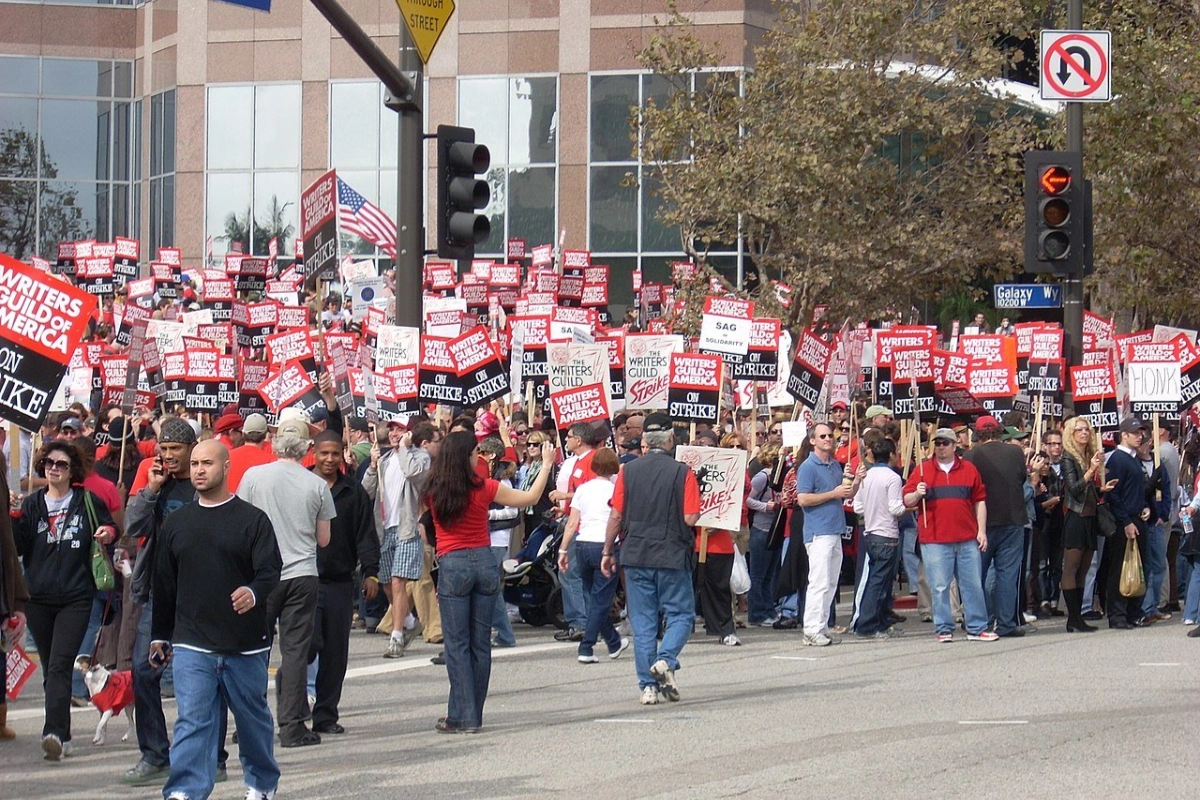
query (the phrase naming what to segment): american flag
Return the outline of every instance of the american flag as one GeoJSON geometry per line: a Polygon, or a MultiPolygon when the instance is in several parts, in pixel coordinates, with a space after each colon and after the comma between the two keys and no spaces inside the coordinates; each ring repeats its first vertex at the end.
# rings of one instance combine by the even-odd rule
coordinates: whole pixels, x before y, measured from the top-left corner
{"type": "Polygon", "coordinates": [[[338,178],[337,182],[339,223],[343,231],[356,235],[378,246],[394,259],[396,255],[396,224],[388,215],[338,178]]]}

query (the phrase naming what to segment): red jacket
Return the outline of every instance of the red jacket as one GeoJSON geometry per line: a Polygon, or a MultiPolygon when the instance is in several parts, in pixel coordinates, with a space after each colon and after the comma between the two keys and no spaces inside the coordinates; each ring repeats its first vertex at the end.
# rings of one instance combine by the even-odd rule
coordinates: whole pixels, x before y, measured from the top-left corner
{"type": "Polygon", "coordinates": [[[979,473],[974,465],[957,456],[949,472],[942,470],[935,459],[927,459],[911,473],[903,491],[906,495],[915,491],[918,483],[925,482],[928,490],[923,504],[919,503],[916,508],[920,543],[957,543],[973,539],[979,534],[974,504],[986,501],[986,491],[979,473]]]}

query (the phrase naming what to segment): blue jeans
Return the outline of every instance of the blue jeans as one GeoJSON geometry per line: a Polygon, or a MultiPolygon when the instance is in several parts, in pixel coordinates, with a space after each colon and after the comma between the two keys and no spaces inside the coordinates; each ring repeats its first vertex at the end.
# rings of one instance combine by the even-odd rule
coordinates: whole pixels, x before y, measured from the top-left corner
{"type": "Polygon", "coordinates": [[[862,539],[864,554],[864,563],[855,598],[855,612],[850,625],[856,633],[866,636],[888,629],[889,624],[886,620],[892,586],[900,559],[901,540],[867,533],[862,539]]]}
{"type": "Polygon", "coordinates": [[[747,596],[748,610],[748,623],[755,624],[773,618],[775,614],[775,603],[774,594],[776,579],[781,563],[780,555],[766,550],[770,531],[751,527],[749,540],[748,569],[751,581],[751,586],[747,596]]]}
{"type": "Polygon", "coordinates": [[[179,792],[192,800],[204,800],[210,796],[215,782],[222,725],[225,716],[224,699],[233,712],[239,737],[239,755],[247,786],[262,792],[271,792],[278,786],[280,771],[274,756],[274,725],[267,701],[267,670],[269,651],[253,655],[218,655],[177,647],[172,653],[177,677],[176,696],[178,711],[171,754],[171,775],[163,789],[163,797],[179,792]]]}
{"type": "Polygon", "coordinates": [[[1159,599],[1163,583],[1168,574],[1166,557],[1167,543],[1167,535],[1161,522],[1148,526],[1147,535],[1147,561],[1144,567],[1145,571],[1146,591],[1142,607],[1142,616],[1148,616],[1156,613],[1159,605],[1159,599]]]}
{"type": "Polygon", "coordinates": [[[987,550],[981,554],[981,578],[984,589],[989,622],[994,624],[996,634],[1005,635],[1019,626],[1018,617],[1020,612],[1018,600],[1018,587],[1024,547],[1024,525],[1004,525],[1000,526],[988,526],[986,530],[987,550]]]}
{"type": "Polygon", "coordinates": [[[564,618],[570,627],[582,630],[586,627],[588,613],[587,598],[580,575],[576,541],[572,540],[568,546],[569,567],[566,573],[559,574],[563,607],[564,618]]]}
{"type": "MultiPolygon", "coordinates": [[[[803,603],[804,597],[802,592],[794,592],[780,598],[774,604],[772,613],[777,612],[780,617],[792,619],[799,619],[803,613],[803,603]]],[[[782,571],[782,565],[786,563],[792,538],[784,538],[781,549],[774,561],[774,574],[770,581],[771,585],[772,598],[776,587],[776,579],[782,571]]],[[[797,539],[798,546],[803,547],[803,542],[797,539]]]]}
{"type": "Polygon", "coordinates": [[[625,571],[629,617],[634,637],[636,670],[640,689],[658,685],[650,671],[651,665],[659,660],[664,660],[673,671],[679,668],[678,656],[692,633],[695,620],[695,601],[690,570],[626,566],[625,571]],[[666,626],[661,645],[657,640],[659,609],[665,614],[666,626]]]}
{"type": "Polygon", "coordinates": [[[132,670],[135,704],[136,734],[142,759],[153,765],[162,767],[170,765],[168,734],[162,705],[161,686],[164,668],[151,666],[148,661],[153,605],[153,598],[141,610],[132,657],[132,670]]]}
{"type": "Polygon", "coordinates": [[[953,543],[921,543],[922,561],[925,567],[927,580],[930,586],[935,633],[952,633],[955,626],[950,597],[950,587],[952,580],[956,579],[964,612],[964,618],[968,633],[978,634],[984,631],[988,625],[987,606],[981,581],[980,554],[977,541],[973,538],[963,542],[953,543]]]}
{"type": "Polygon", "coordinates": [[[1185,597],[1184,621],[1200,622],[1200,555],[1189,555],[1185,557],[1189,573],[1185,597]]]}
{"type": "Polygon", "coordinates": [[[499,575],[490,546],[452,551],[440,557],[438,593],[444,640],[444,654],[450,686],[446,723],[463,728],[477,728],[482,726],[482,713],[489,687],[491,664],[491,626],[499,591],[499,575]]]}
{"type": "Polygon", "coordinates": [[[579,542],[576,548],[576,555],[580,560],[579,569],[584,590],[588,598],[588,618],[578,650],[579,655],[593,655],[596,642],[603,636],[610,653],[615,652],[620,648],[621,638],[609,618],[613,598],[619,585],[619,573],[615,571],[611,577],[605,577],[600,569],[604,543],[579,542]]]}
{"type": "MultiPolygon", "coordinates": [[[[496,591],[496,604],[491,626],[495,631],[495,638],[498,644],[505,646],[516,646],[516,641],[502,591],[496,591]]],[[[502,564],[508,557],[508,547],[490,547],[496,563],[498,581],[502,570],[502,564]]]]}
{"type": "MultiPolygon", "coordinates": [[[[106,603],[107,592],[97,592],[92,601],[91,613],[81,646],[77,655],[85,655],[91,658],[95,651],[102,626],[104,611],[106,603]]],[[[83,679],[83,674],[76,670],[72,670],[72,689],[71,693],[73,697],[89,698],[89,694],[83,679]]]]}
{"type": "Polygon", "coordinates": [[[921,556],[918,550],[918,530],[915,520],[915,514],[908,513],[899,518],[898,522],[901,541],[903,563],[906,581],[906,588],[910,594],[916,594],[918,590],[918,578],[921,561],[921,556]]]}

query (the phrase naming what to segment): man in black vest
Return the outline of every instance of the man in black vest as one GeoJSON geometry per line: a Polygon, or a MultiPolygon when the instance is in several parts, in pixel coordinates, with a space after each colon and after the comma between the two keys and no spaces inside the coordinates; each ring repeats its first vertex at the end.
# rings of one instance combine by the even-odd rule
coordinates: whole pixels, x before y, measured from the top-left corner
{"type": "Polygon", "coordinates": [[[618,563],[615,547],[620,536],[620,562],[625,569],[629,617],[634,637],[635,661],[643,705],[658,704],[661,695],[674,702],[680,699],[674,675],[679,666],[678,655],[692,633],[695,617],[692,577],[695,525],[700,515],[700,489],[692,470],[672,458],[675,442],[670,417],[656,412],[645,419],[642,440],[645,455],[624,466],[615,485],[601,567],[606,577],[615,573],[618,563]],[[658,643],[658,623],[660,610],[667,620],[662,642],[658,643]]]}
{"type": "Polygon", "coordinates": [[[1116,481],[1116,487],[1105,496],[1117,523],[1116,531],[1106,538],[1105,549],[1108,559],[1108,586],[1106,606],[1109,628],[1124,629],[1149,626],[1154,620],[1146,620],[1142,613],[1143,595],[1128,598],[1121,595],[1119,589],[1121,572],[1127,540],[1134,540],[1137,544],[1144,565],[1146,561],[1147,520],[1150,508],[1146,502],[1145,475],[1136,451],[1149,432],[1146,423],[1136,416],[1129,416],[1121,421],[1119,428],[1120,445],[1109,456],[1106,467],[1106,477],[1116,481]]]}

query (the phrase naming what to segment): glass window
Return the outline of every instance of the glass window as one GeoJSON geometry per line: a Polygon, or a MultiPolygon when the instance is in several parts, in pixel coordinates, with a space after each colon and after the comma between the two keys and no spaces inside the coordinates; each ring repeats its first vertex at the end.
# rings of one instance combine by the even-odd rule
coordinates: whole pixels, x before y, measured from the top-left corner
{"type": "Polygon", "coordinates": [[[609,280],[609,289],[610,311],[620,319],[619,315],[623,313],[615,307],[631,305],[633,301],[632,274],[638,264],[638,259],[634,257],[603,257],[595,262],[606,264],[610,267],[609,280]]]}
{"type": "Polygon", "coordinates": [[[231,250],[230,244],[235,241],[240,242],[245,246],[249,246],[250,210],[252,179],[250,172],[210,173],[207,177],[206,208],[206,236],[213,240],[213,253],[218,259],[231,250]]]}
{"type": "MultiPolygon", "coordinates": [[[[375,168],[379,165],[380,151],[380,138],[379,123],[381,103],[380,84],[375,81],[331,84],[330,131],[330,163],[337,169],[375,168]]],[[[390,115],[395,116],[394,112],[388,111],[390,115]]]]}
{"type": "Polygon", "coordinates": [[[481,213],[488,215],[490,226],[490,233],[488,239],[476,246],[476,253],[480,255],[485,254],[494,254],[498,255],[505,252],[505,232],[506,210],[508,201],[507,192],[506,170],[502,167],[492,167],[487,176],[490,190],[491,202],[481,213]]]}
{"type": "Polygon", "coordinates": [[[508,225],[507,238],[522,238],[531,243],[543,244],[556,241],[555,226],[556,190],[554,168],[526,168],[510,170],[508,177],[508,225]]]}
{"type": "Polygon", "coordinates": [[[207,169],[247,169],[251,167],[253,152],[253,86],[211,86],[208,91],[207,116],[207,169]]]}
{"type": "Polygon", "coordinates": [[[45,96],[90,97],[112,97],[112,62],[83,59],[42,58],[42,78],[41,93],[45,96]]]}
{"type": "Polygon", "coordinates": [[[133,95],[134,77],[134,67],[133,62],[121,61],[113,63],[113,96],[120,98],[131,98],[133,95]]]}
{"type": "Polygon", "coordinates": [[[595,162],[627,162],[635,159],[634,147],[629,120],[632,110],[639,103],[638,75],[602,75],[591,77],[591,160],[595,162]]]}
{"type": "Polygon", "coordinates": [[[112,174],[114,180],[126,181],[130,180],[130,161],[132,153],[130,138],[130,104],[126,102],[120,102],[113,105],[113,137],[112,174]]]}
{"type": "Polygon", "coordinates": [[[24,260],[30,255],[39,251],[36,245],[37,199],[38,184],[33,181],[14,181],[0,180],[0,250],[20,260],[24,260]]]}
{"type": "Polygon", "coordinates": [[[5,93],[35,95],[39,93],[39,69],[37,57],[3,56],[0,60],[0,86],[5,93]]]}
{"type": "Polygon", "coordinates": [[[150,174],[154,176],[174,172],[176,127],[175,110],[175,91],[171,90],[155,95],[151,98],[152,108],[151,133],[151,163],[150,174]]]}
{"type": "Polygon", "coordinates": [[[38,176],[38,158],[37,131],[38,101],[34,98],[5,98],[0,98],[0,176],[34,178],[38,176]]]}
{"type": "Polygon", "coordinates": [[[301,103],[301,88],[299,84],[269,85],[255,87],[254,124],[253,136],[254,148],[254,168],[259,169],[297,169],[300,163],[301,103]]]}
{"type": "MultiPolygon", "coordinates": [[[[396,169],[398,165],[398,130],[399,114],[380,105],[380,165],[385,168],[396,169]]],[[[379,103],[382,104],[383,88],[380,84],[381,98],[379,103]]]]}
{"type": "Polygon", "coordinates": [[[638,249],[638,196],[636,187],[624,185],[628,167],[592,167],[591,172],[589,213],[590,223],[590,249],[596,252],[620,252],[635,253],[638,249]]]}
{"type": "Polygon", "coordinates": [[[535,164],[554,164],[556,160],[557,110],[557,79],[553,77],[517,78],[510,81],[509,108],[508,164],[512,165],[535,164]]]}
{"type": "Polygon", "coordinates": [[[642,233],[641,252],[679,252],[682,247],[678,226],[665,226],[659,219],[659,213],[664,201],[657,193],[660,181],[651,175],[650,169],[643,169],[640,190],[641,195],[642,233]]]}
{"type": "Polygon", "coordinates": [[[46,162],[43,171],[43,177],[96,180],[108,178],[108,137],[110,103],[80,100],[42,100],[41,133],[46,162]]]}
{"type": "Polygon", "coordinates": [[[477,142],[488,145],[493,165],[508,163],[508,147],[507,136],[509,124],[507,103],[508,91],[506,78],[473,78],[459,80],[459,125],[475,129],[477,142]]]}
{"type": "Polygon", "coordinates": [[[97,231],[96,184],[50,181],[42,183],[39,199],[40,215],[40,235],[39,252],[44,255],[53,255],[59,242],[99,237],[97,231]]]}
{"type": "Polygon", "coordinates": [[[256,172],[254,178],[254,230],[253,253],[267,253],[270,239],[276,236],[281,244],[294,240],[299,235],[298,218],[298,203],[299,197],[298,174],[294,172],[256,172]]]}

